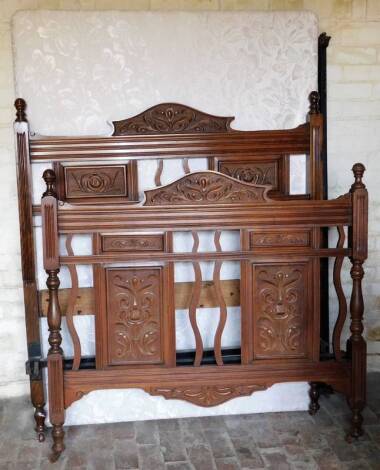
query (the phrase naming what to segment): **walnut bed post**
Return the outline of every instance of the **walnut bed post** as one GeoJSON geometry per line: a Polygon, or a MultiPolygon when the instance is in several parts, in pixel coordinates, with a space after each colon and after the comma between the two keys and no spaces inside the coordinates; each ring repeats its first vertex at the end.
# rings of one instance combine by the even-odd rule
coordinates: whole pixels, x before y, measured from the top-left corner
{"type": "Polygon", "coordinates": [[[25,318],[28,353],[28,360],[26,364],[26,369],[30,379],[31,400],[35,410],[34,416],[39,442],[45,441],[45,398],[41,366],[41,349],[39,323],[39,306],[36,277],[33,230],[31,169],[29,151],[29,130],[25,112],[27,103],[21,98],[15,99],[16,117],[14,125],[16,140],[16,157],[17,179],[18,198],[20,229],[20,237],[21,259],[25,312],[25,318]]]}
{"type": "Polygon", "coordinates": [[[56,177],[54,171],[49,169],[44,171],[43,178],[47,187],[46,191],[43,195],[41,203],[41,207],[43,234],[43,251],[44,268],[48,276],[46,283],[49,291],[48,318],[50,348],[48,354],[49,410],[49,417],[53,427],[52,435],[53,439],[52,453],[50,459],[53,463],[57,460],[64,449],[63,441],[64,437],[63,425],[64,423],[64,401],[63,378],[63,352],[61,346],[62,339],[60,331],[61,329],[61,314],[58,296],[58,290],[60,283],[58,275],[59,271],[59,253],[58,236],[57,213],[57,197],[55,187],[56,177]]]}
{"type": "Polygon", "coordinates": [[[349,402],[352,412],[351,430],[348,435],[348,440],[359,437],[363,434],[362,425],[363,419],[361,413],[365,406],[366,400],[366,342],[362,335],[363,331],[363,324],[364,304],[362,292],[362,280],[364,276],[363,264],[367,257],[368,247],[368,194],[362,179],[365,169],[364,165],[358,163],[353,166],[353,172],[355,177],[355,181],[351,188],[352,206],[352,227],[350,231],[350,235],[352,246],[352,255],[351,260],[352,266],[350,274],[353,281],[352,291],[350,304],[351,322],[350,328],[351,334],[347,346],[347,350],[351,358],[351,388],[349,398],[349,402]]]}

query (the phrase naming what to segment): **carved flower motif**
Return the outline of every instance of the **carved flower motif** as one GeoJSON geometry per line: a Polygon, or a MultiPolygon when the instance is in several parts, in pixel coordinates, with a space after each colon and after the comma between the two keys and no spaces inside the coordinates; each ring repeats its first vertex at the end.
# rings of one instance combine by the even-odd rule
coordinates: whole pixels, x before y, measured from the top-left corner
{"type": "Polygon", "coordinates": [[[110,176],[104,173],[100,173],[92,172],[93,173],[86,174],[80,177],[78,181],[78,185],[82,191],[86,192],[97,193],[104,193],[110,190],[112,187],[116,178],[116,174],[112,180],[110,176]]]}

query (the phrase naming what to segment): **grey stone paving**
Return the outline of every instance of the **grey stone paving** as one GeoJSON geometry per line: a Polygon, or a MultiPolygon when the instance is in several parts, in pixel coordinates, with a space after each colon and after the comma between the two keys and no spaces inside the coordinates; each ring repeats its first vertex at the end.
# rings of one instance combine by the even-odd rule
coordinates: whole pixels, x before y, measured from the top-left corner
{"type": "Polygon", "coordinates": [[[145,470],[237,470],[262,469],[285,470],[289,469],[326,470],[346,469],[351,470],[380,470],[380,373],[370,373],[368,388],[368,406],[365,411],[365,436],[351,445],[344,441],[345,430],[348,426],[349,412],[344,399],[338,394],[321,396],[321,409],[314,418],[305,412],[276,413],[185,419],[70,427],[66,429],[66,439],[67,449],[56,464],[50,464],[47,459],[51,443],[49,432],[45,443],[39,444],[32,429],[32,410],[26,398],[0,401],[0,470],[54,469],[59,470],[85,469],[94,470],[136,469],[145,470]]]}

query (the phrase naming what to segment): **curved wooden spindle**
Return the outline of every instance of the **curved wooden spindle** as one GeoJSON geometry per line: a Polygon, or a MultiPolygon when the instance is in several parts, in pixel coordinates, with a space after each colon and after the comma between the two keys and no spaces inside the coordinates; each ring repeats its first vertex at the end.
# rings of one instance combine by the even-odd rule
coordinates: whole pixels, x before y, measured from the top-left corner
{"type": "Polygon", "coordinates": [[[157,167],[154,180],[156,187],[158,187],[162,185],[161,180],[161,178],[163,170],[163,159],[158,159],[157,162],[157,167]]]}
{"type": "MultiPolygon", "coordinates": [[[[214,341],[214,349],[215,359],[218,366],[223,365],[223,360],[222,356],[221,343],[222,336],[226,322],[227,316],[227,308],[222,291],[220,281],[220,273],[223,260],[216,260],[214,265],[213,278],[214,286],[216,294],[219,304],[220,312],[220,316],[218,326],[215,334],[214,341]]],[[[216,230],[214,237],[214,242],[217,252],[221,252],[222,250],[220,242],[220,238],[221,234],[220,230],[216,230]]]]}
{"type": "Polygon", "coordinates": [[[189,159],[185,157],[185,158],[182,159],[182,163],[183,169],[185,174],[189,174],[191,172],[190,170],[189,163],[189,159]]]}
{"type": "MultiPolygon", "coordinates": [[[[193,331],[195,339],[196,351],[195,355],[194,366],[200,367],[203,356],[203,343],[202,339],[197,323],[196,315],[197,311],[197,307],[199,303],[201,291],[202,283],[202,275],[199,262],[192,262],[195,278],[189,309],[189,317],[190,321],[193,331]]],[[[192,231],[193,245],[192,252],[195,253],[198,251],[199,245],[199,237],[196,231],[192,231]]]]}
{"type": "MultiPolygon", "coordinates": [[[[75,327],[74,320],[75,306],[77,301],[78,293],[78,279],[77,270],[75,265],[68,265],[68,267],[71,279],[71,285],[70,294],[67,307],[66,314],[66,320],[68,328],[73,344],[74,356],[72,370],[78,370],[80,366],[81,356],[81,347],[80,340],[75,327]]],[[[75,256],[72,248],[72,242],[73,234],[68,234],[66,240],[66,248],[68,256],[75,256]]]]}
{"type": "MultiPolygon", "coordinates": [[[[334,327],[332,344],[335,358],[338,362],[342,360],[342,352],[340,346],[341,335],[347,315],[347,301],[342,287],[341,278],[341,272],[344,259],[344,256],[338,256],[335,260],[333,272],[333,281],[338,300],[339,308],[338,317],[334,327]]],[[[344,245],[346,237],[343,225],[342,227],[340,224],[337,228],[338,229],[339,237],[337,245],[337,248],[341,249],[344,245]]]]}

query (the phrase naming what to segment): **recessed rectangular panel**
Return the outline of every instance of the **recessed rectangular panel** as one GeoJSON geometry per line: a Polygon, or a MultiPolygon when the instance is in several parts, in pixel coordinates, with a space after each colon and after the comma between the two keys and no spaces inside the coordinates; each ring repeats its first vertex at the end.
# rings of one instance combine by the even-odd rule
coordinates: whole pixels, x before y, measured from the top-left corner
{"type": "Polygon", "coordinates": [[[109,365],[142,364],[155,364],[163,362],[162,331],[162,293],[163,267],[138,267],[110,268],[106,269],[107,309],[107,327],[108,359],[109,365]]]}
{"type": "Polygon", "coordinates": [[[138,199],[137,192],[137,167],[136,162],[128,162],[130,163],[117,165],[76,165],[54,164],[54,169],[57,176],[57,189],[59,200],[67,200],[71,203],[86,203],[123,202],[135,201],[138,199]]]}
{"type": "Polygon", "coordinates": [[[133,234],[126,235],[102,235],[102,252],[120,252],[143,251],[149,251],[160,252],[164,251],[164,238],[163,234],[147,234],[149,235],[141,234],[133,235],[133,234]]]}
{"type": "Polygon", "coordinates": [[[269,247],[305,247],[310,246],[311,239],[310,234],[310,230],[286,230],[282,229],[280,230],[271,230],[251,231],[249,235],[250,243],[250,248],[269,247]]]}
{"type": "Polygon", "coordinates": [[[283,154],[269,155],[253,155],[229,156],[220,156],[209,159],[210,168],[244,182],[247,183],[262,185],[268,185],[272,186],[270,197],[278,197],[287,195],[289,188],[289,181],[288,160],[287,155],[283,154]]]}
{"type": "Polygon", "coordinates": [[[118,166],[97,166],[75,167],[64,167],[66,198],[81,198],[85,197],[89,198],[101,196],[104,197],[127,196],[126,169],[125,165],[118,166]]]}
{"type": "Polygon", "coordinates": [[[309,355],[310,347],[307,339],[313,316],[313,308],[310,300],[311,296],[310,275],[310,264],[303,262],[287,262],[283,264],[277,263],[252,264],[253,324],[254,331],[253,336],[254,359],[289,358],[305,358],[309,355]]]}

